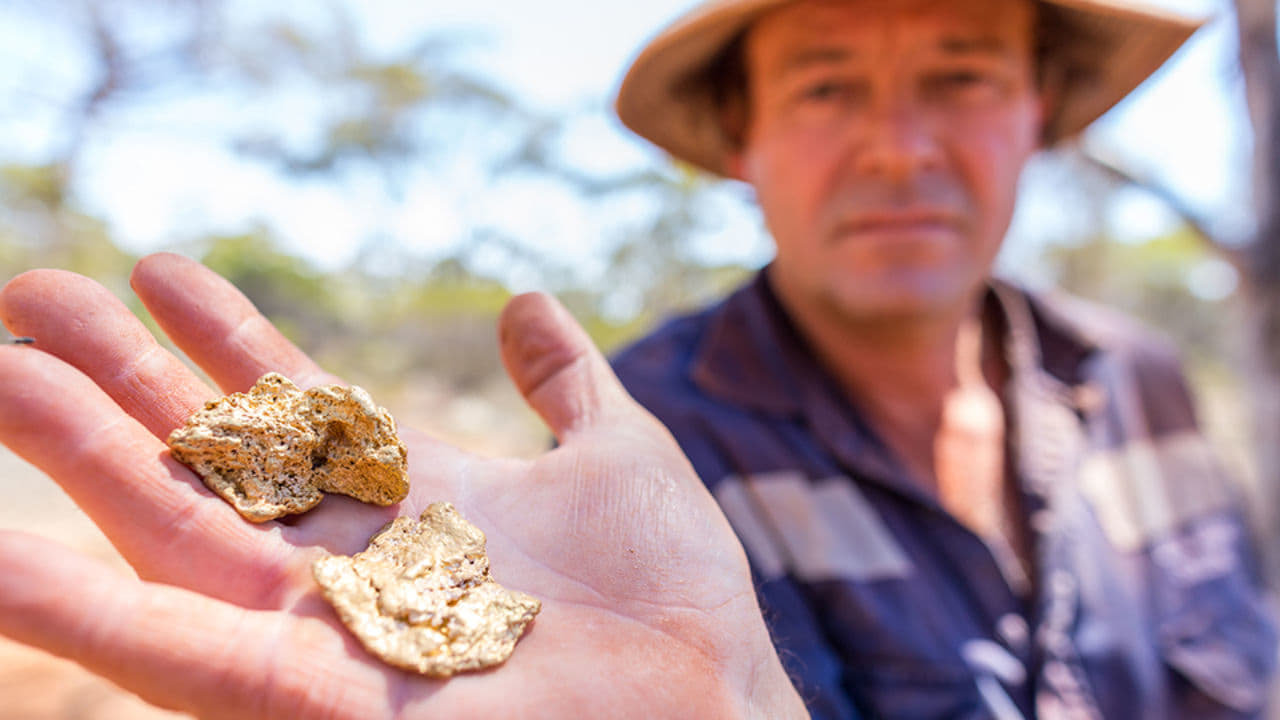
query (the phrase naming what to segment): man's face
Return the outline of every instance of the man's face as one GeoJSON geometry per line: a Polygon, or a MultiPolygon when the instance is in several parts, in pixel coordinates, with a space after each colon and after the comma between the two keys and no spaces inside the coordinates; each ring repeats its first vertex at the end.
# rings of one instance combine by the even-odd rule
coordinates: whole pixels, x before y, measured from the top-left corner
{"type": "Polygon", "coordinates": [[[1021,167],[1038,146],[1042,109],[1033,73],[1033,9],[1029,0],[806,0],[766,14],[751,28],[744,43],[748,85],[747,125],[742,149],[731,162],[737,176],[753,185],[778,250],[771,276],[785,301],[850,318],[929,317],[962,309],[988,274],[1010,220],[1021,167]]]}

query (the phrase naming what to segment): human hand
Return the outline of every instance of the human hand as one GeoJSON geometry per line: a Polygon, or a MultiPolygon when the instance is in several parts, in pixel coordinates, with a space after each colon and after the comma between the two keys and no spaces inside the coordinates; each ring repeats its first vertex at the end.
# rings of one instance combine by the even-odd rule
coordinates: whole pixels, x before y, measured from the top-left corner
{"type": "Polygon", "coordinates": [[[0,347],[0,441],[57,481],[105,533],[139,576],[128,578],[41,538],[0,532],[0,634],[74,660],[155,704],[213,718],[542,717],[787,717],[805,714],[768,640],[741,545],[667,431],[628,397],[595,347],[562,307],[543,295],[520,296],[510,303],[499,322],[503,360],[518,389],[553,430],[561,445],[535,460],[480,458],[403,427],[400,435],[409,447],[411,492],[400,505],[382,509],[332,495],[306,515],[260,525],[249,524],[168,454],[163,438],[209,398],[248,388],[263,372],[278,371],[305,387],[336,381],[289,343],[229,284],[192,260],[163,254],[145,258],[134,271],[131,284],[166,334],[221,388],[216,392],[161,346],[108,290],[73,273],[43,270],[19,275],[0,291],[0,318],[13,334],[36,337],[36,347],[0,347]],[[504,666],[439,682],[392,668],[371,657],[343,627],[309,575],[320,549],[351,555],[395,515],[413,515],[436,500],[448,500],[485,532],[496,580],[540,598],[544,608],[504,666]]]}

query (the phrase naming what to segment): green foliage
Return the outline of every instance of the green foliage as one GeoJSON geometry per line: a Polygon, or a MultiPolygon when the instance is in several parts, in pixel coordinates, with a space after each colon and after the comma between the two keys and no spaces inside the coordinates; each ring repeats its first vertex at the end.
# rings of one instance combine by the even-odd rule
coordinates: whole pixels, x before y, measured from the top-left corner
{"type": "Polygon", "coordinates": [[[462,262],[452,258],[436,263],[421,281],[405,280],[400,291],[402,299],[403,317],[413,317],[425,319],[436,319],[462,315],[478,318],[496,318],[511,296],[511,292],[500,282],[473,274],[462,262]]]}
{"type": "Polygon", "coordinates": [[[279,315],[298,312],[299,306],[306,306],[307,312],[322,316],[333,316],[336,310],[330,290],[333,282],[310,267],[307,262],[280,249],[277,241],[263,229],[251,233],[227,236],[215,236],[208,239],[209,246],[200,259],[203,263],[229,280],[252,300],[266,315],[279,315]]]}
{"type": "MultiPolygon", "coordinates": [[[[452,56],[467,38],[436,35],[391,52],[375,52],[357,30],[353,7],[341,1],[320,5],[304,19],[275,11],[232,33],[215,32],[232,21],[230,4],[217,0],[176,0],[160,9],[138,0],[122,0],[108,13],[92,3],[58,11],[30,5],[28,21],[64,24],[79,34],[85,59],[91,64],[90,85],[69,99],[63,153],[41,165],[14,165],[0,170],[0,190],[13,221],[0,220],[0,270],[19,270],[43,264],[76,269],[104,281],[122,296],[128,296],[127,274],[134,258],[115,249],[109,226],[76,208],[81,157],[118,121],[133,122],[155,97],[198,98],[205,92],[226,93],[250,103],[284,92],[316,98],[316,111],[297,127],[267,123],[248,129],[231,127],[227,148],[288,175],[341,186],[355,169],[386,178],[393,193],[400,177],[430,166],[438,150],[464,153],[480,171],[552,179],[592,202],[636,194],[651,197],[653,210],[609,228],[612,251],[603,281],[583,282],[574,267],[561,267],[527,250],[519,260],[536,274],[541,287],[561,294],[603,347],[615,347],[659,319],[719,293],[743,269],[707,267],[688,254],[689,239],[702,223],[701,204],[713,181],[687,166],[640,167],[591,176],[565,161],[560,152],[571,117],[548,117],[524,107],[477,74],[455,64],[452,56]],[[165,33],[140,32],[149,20],[164,19],[165,33]],[[473,135],[480,154],[458,145],[473,135]]],[[[341,372],[400,379],[428,369],[460,386],[478,386],[499,375],[493,325],[510,293],[500,280],[474,273],[470,257],[485,240],[485,218],[473,218],[476,242],[432,263],[407,257],[390,237],[389,261],[323,272],[287,252],[281,241],[262,226],[228,234],[194,226],[180,248],[198,257],[237,286],[293,340],[341,372]]],[[[528,247],[523,238],[510,238],[509,249],[528,247]]]]}
{"type": "Polygon", "coordinates": [[[1170,336],[1192,363],[1202,366],[1219,365],[1204,372],[1220,372],[1224,349],[1232,348],[1239,339],[1232,335],[1233,324],[1223,319],[1231,310],[1232,297],[1209,299],[1197,296],[1192,290],[1191,279],[1197,268],[1216,257],[1204,241],[1188,229],[1182,228],[1169,234],[1138,242],[1121,242],[1103,237],[1075,246],[1057,246],[1047,250],[1048,262],[1057,270],[1057,284],[1066,290],[1128,312],[1170,336]]]}
{"type": "Polygon", "coordinates": [[[265,92],[284,85],[303,86],[314,96],[333,99],[316,118],[319,141],[299,146],[294,129],[259,129],[234,141],[235,149],[292,175],[325,176],[343,172],[349,164],[362,163],[379,171],[394,185],[398,173],[418,161],[424,161],[442,140],[427,125],[426,114],[443,106],[459,114],[473,113],[479,122],[489,124],[512,118],[523,118],[523,111],[502,91],[450,65],[449,56],[457,41],[431,36],[389,58],[380,57],[364,46],[353,30],[354,24],[337,5],[330,24],[309,29],[278,23],[268,25],[229,53],[233,70],[265,92]]]}
{"type": "Polygon", "coordinates": [[[0,206],[6,210],[0,217],[0,278],[6,279],[24,270],[36,267],[57,267],[97,278],[113,290],[127,290],[127,280],[134,258],[117,247],[111,239],[109,229],[102,220],[77,208],[70,197],[65,165],[52,163],[39,165],[15,164],[0,166],[0,206]]]}
{"type": "Polygon", "coordinates": [[[66,201],[66,169],[64,165],[51,163],[42,165],[7,165],[0,169],[0,179],[6,204],[17,205],[37,205],[55,209],[63,207],[66,201]]]}

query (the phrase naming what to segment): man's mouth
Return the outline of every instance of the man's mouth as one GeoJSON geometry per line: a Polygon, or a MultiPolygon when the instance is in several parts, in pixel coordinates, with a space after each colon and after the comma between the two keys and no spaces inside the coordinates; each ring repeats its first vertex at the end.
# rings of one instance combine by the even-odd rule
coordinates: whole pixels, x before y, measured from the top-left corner
{"type": "Polygon", "coordinates": [[[908,209],[902,210],[865,212],[848,217],[837,225],[835,234],[838,239],[853,236],[880,235],[914,235],[958,232],[960,225],[960,219],[955,213],[931,209],[908,209]]]}

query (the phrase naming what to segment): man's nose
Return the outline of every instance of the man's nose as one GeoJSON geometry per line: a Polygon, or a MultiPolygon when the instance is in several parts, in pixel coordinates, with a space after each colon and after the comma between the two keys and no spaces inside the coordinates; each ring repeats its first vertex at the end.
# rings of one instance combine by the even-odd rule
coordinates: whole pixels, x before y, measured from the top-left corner
{"type": "Polygon", "coordinates": [[[897,97],[877,102],[864,117],[865,122],[855,124],[851,131],[856,135],[852,148],[855,153],[855,167],[863,174],[880,176],[893,180],[905,180],[922,171],[936,168],[941,161],[941,152],[934,120],[926,115],[918,104],[907,98],[897,97]]]}

